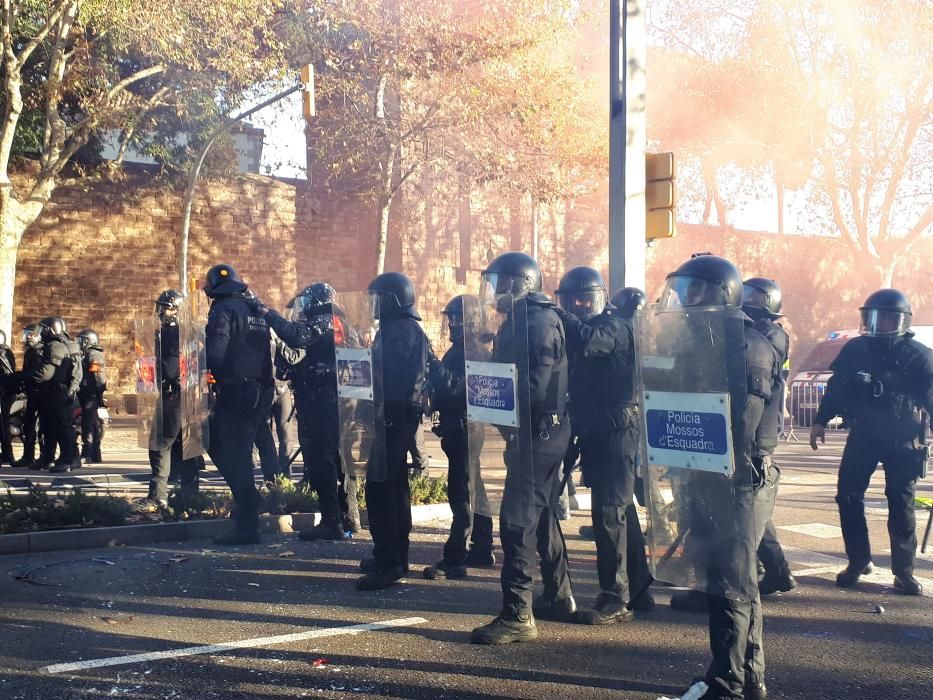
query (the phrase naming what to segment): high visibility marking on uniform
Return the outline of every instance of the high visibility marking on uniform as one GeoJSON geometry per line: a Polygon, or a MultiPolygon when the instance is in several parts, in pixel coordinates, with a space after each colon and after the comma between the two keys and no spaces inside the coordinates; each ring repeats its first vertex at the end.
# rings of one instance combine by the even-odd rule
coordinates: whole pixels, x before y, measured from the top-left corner
{"type": "Polygon", "coordinates": [[[842,529],[838,526],[819,523],[807,523],[798,525],[777,526],[781,529],[805,535],[822,539],[842,538],[842,529]]]}
{"type": "Polygon", "coordinates": [[[53,674],[57,674],[109,666],[121,665],[198,655],[211,654],[244,648],[251,648],[296,642],[310,639],[357,634],[363,632],[418,625],[428,621],[421,617],[394,619],[378,622],[310,630],[303,632],[267,637],[242,640],[218,644],[188,647],[171,650],[90,660],[46,666],[40,670],[53,674]]]}

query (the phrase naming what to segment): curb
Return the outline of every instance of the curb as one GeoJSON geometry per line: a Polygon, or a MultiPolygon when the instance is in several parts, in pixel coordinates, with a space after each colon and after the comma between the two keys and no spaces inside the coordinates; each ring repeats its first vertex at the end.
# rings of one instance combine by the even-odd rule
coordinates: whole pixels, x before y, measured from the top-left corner
{"type": "MultiPolygon", "coordinates": [[[[89,549],[206,539],[225,533],[232,527],[232,521],[228,519],[218,520],[205,520],[62,530],[0,535],[0,556],[68,550],[89,549]]],[[[302,529],[313,527],[319,519],[317,512],[277,516],[265,515],[260,518],[260,527],[263,532],[290,534],[302,529]]],[[[453,517],[448,503],[412,506],[412,524],[426,523],[453,517]]]]}

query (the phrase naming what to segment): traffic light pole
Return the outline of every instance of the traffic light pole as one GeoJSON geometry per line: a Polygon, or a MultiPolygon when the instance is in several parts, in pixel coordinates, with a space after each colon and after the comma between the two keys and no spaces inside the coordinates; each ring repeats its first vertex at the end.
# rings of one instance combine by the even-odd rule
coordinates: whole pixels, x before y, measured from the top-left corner
{"type": "Polygon", "coordinates": [[[609,272],[612,292],[627,285],[645,289],[645,239],[646,217],[645,189],[646,115],[646,0],[610,0],[610,141],[609,196],[609,272]]]}

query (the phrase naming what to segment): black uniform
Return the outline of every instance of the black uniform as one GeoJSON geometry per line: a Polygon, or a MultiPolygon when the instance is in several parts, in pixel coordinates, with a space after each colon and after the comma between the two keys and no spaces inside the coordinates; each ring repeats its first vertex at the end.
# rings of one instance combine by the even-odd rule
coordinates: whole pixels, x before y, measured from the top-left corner
{"type": "Polygon", "coordinates": [[[39,408],[40,399],[37,385],[33,384],[30,378],[42,362],[42,350],[41,345],[31,346],[27,345],[24,352],[22,369],[17,373],[17,384],[21,385],[26,395],[26,405],[23,414],[23,456],[15,465],[19,467],[35,467],[35,449],[38,442],[40,446],[40,454],[47,454],[48,450],[42,446],[48,438],[40,429],[39,408]]]}
{"type": "Polygon", "coordinates": [[[283,356],[289,362],[288,375],[295,393],[295,407],[298,420],[298,438],[304,460],[304,479],[318,495],[322,526],[344,525],[338,482],[341,474],[335,350],[333,327],[333,310],[329,304],[318,307],[317,314],[306,321],[288,321],[272,310],[266,318],[274,331],[292,352],[284,351],[283,356]]]}
{"type": "Polygon", "coordinates": [[[420,429],[422,414],[422,396],[428,359],[431,355],[429,342],[416,319],[410,315],[383,315],[373,345],[374,360],[381,369],[374,378],[376,405],[383,407],[385,429],[382,435],[376,434],[377,443],[370,459],[385,459],[385,481],[366,478],[366,495],[371,535],[374,543],[373,555],[380,570],[391,570],[398,566],[407,571],[411,520],[411,500],[406,456],[416,430],[420,429]]]}
{"type": "Polygon", "coordinates": [[[706,675],[710,698],[742,698],[746,686],[763,686],[765,669],[762,640],[762,617],[757,578],[757,551],[765,524],[770,518],[774,503],[776,470],[757,457],[756,439],[769,401],[781,401],[778,392],[782,364],[774,347],[753,325],[750,318],[745,326],[744,335],[747,392],[744,402],[733,400],[732,413],[732,426],[735,473],[733,482],[735,523],[737,537],[736,548],[724,553],[730,561],[718,562],[712,567],[726,566],[732,569],[747,600],[738,600],[713,594],[708,595],[710,645],[713,658],[706,675]]]}
{"type": "Polygon", "coordinates": [[[8,428],[10,408],[17,391],[17,385],[15,357],[11,348],[5,344],[0,344],[0,422],[0,460],[0,464],[5,463],[13,465],[14,459],[8,428]]]}
{"type": "MultiPolygon", "coordinates": [[[[766,406],[756,437],[754,457],[771,462],[781,429],[781,419],[784,408],[783,403],[785,379],[782,371],[774,395],[766,406]]],[[[758,549],[758,557],[767,574],[778,576],[790,576],[790,570],[776,532],[773,521],[769,518],[765,526],[764,533],[758,549]]],[[[755,321],[755,328],[765,336],[775,349],[782,370],[789,355],[789,337],[784,328],[767,316],[755,321]]]]}
{"type": "Polygon", "coordinates": [[[149,485],[148,498],[162,502],[167,500],[169,479],[173,462],[178,464],[182,488],[198,487],[198,471],[201,461],[197,458],[183,460],[182,437],[183,424],[180,376],[180,352],[179,329],[176,322],[161,326],[156,344],[157,354],[156,358],[160,391],[162,426],[161,444],[148,452],[152,474],[149,485]]]}
{"type": "MultiPolygon", "coordinates": [[[[441,437],[441,447],[448,459],[448,500],[453,516],[450,533],[444,547],[443,559],[449,566],[461,566],[467,563],[468,542],[473,541],[470,550],[478,561],[491,559],[493,543],[493,522],[489,515],[473,512],[473,494],[476,501],[486,501],[485,489],[480,472],[479,448],[482,444],[484,429],[482,425],[468,424],[466,415],[465,352],[464,339],[453,343],[441,360],[430,362],[429,379],[432,409],[438,413],[439,424],[434,430],[441,437]]],[[[475,353],[475,358],[484,353],[475,353]]]]}
{"type": "Polygon", "coordinates": [[[257,533],[261,497],[255,485],[253,474],[252,450],[259,422],[268,412],[274,393],[269,326],[265,319],[252,309],[244,297],[247,285],[231,279],[210,289],[208,293],[213,299],[206,326],[206,344],[207,366],[215,381],[213,404],[210,419],[210,456],[231,489],[236,503],[236,529],[242,533],[257,533]]]}
{"type": "Polygon", "coordinates": [[[260,455],[260,461],[264,479],[271,482],[278,474],[290,476],[290,467],[289,460],[294,450],[288,427],[288,423],[293,410],[291,391],[287,382],[277,378],[275,384],[275,394],[269,418],[260,423],[257,433],[256,446],[260,455]],[[273,435],[273,424],[275,429],[275,435],[273,435]],[[278,438],[278,446],[275,445],[278,438]]]}
{"type": "Polygon", "coordinates": [[[645,554],[644,541],[634,504],[635,465],[639,441],[638,413],[635,392],[635,350],[632,327],[624,320],[607,311],[585,322],[568,313],[561,314],[567,334],[570,362],[571,423],[579,435],[584,481],[592,490],[592,515],[597,553],[597,570],[603,599],[626,604],[646,589],[652,581],[645,554]]]}
{"type": "Polygon", "coordinates": [[[103,422],[98,414],[98,409],[102,404],[107,385],[106,374],[106,364],[102,348],[98,346],[89,346],[83,352],[83,374],[78,393],[78,400],[82,409],[81,426],[82,446],[81,457],[93,463],[102,463],[101,447],[104,430],[103,422]]]}
{"type": "Polygon", "coordinates": [[[528,385],[532,426],[532,465],[534,484],[532,520],[527,524],[511,523],[508,516],[510,496],[526,500],[527,494],[511,494],[507,480],[500,519],[500,535],[504,558],[501,579],[504,611],[513,616],[527,616],[532,610],[532,579],[536,548],[541,560],[541,572],[544,585],[544,601],[565,600],[573,596],[565,545],[556,514],[561,482],[561,464],[569,443],[571,432],[567,403],[568,365],[564,328],[552,302],[541,293],[533,292],[515,303],[513,323],[505,323],[494,341],[492,361],[517,357],[520,351],[528,354],[528,385]],[[520,338],[513,337],[513,327],[524,325],[523,314],[527,320],[527,347],[520,338]]]}
{"type": "Polygon", "coordinates": [[[44,339],[41,358],[29,379],[37,389],[40,422],[43,433],[49,437],[43,442],[40,462],[45,465],[53,461],[56,445],[59,450],[59,456],[55,463],[58,468],[69,468],[80,465],[77,455],[77,433],[74,425],[78,406],[77,395],[82,377],[82,354],[77,344],[66,334],[44,339]]]}
{"type": "Polygon", "coordinates": [[[879,461],[885,472],[885,493],[888,504],[888,528],[891,544],[892,570],[897,577],[912,577],[917,542],[914,503],[916,481],[921,472],[916,450],[920,429],[920,410],[933,411],[933,353],[909,333],[895,338],[858,337],[847,342],[831,366],[833,372],[815,419],[816,423],[825,425],[836,416],[842,416],[850,428],[841,462],[836,496],[847,556],[851,567],[865,567],[872,560],[864,508],[864,495],[879,461]]]}

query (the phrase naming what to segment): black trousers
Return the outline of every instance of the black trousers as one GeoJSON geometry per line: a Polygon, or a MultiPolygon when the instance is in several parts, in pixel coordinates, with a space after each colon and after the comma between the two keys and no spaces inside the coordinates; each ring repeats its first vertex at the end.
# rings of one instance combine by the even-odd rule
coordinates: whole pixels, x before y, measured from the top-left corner
{"type": "Polygon", "coordinates": [[[162,398],[162,441],[159,449],[149,451],[149,456],[151,471],[148,493],[150,499],[162,501],[166,500],[168,495],[168,483],[173,463],[178,463],[182,488],[198,488],[198,471],[202,461],[197,458],[183,460],[182,437],[182,410],[179,396],[176,394],[171,396],[167,395],[162,398]]]}
{"type": "Polygon", "coordinates": [[[14,397],[0,393],[0,425],[0,461],[12,464],[13,460],[12,442],[9,435],[8,428],[10,410],[14,397]]]}
{"type": "Polygon", "coordinates": [[[389,569],[397,566],[408,569],[410,534],[412,527],[410,490],[406,454],[409,446],[414,438],[414,431],[420,428],[420,411],[413,410],[408,414],[387,418],[382,446],[377,435],[375,449],[385,449],[385,454],[374,459],[385,459],[385,480],[377,481],[368,474],[365,487],[370,531],[373,542],[373,555],[380,569],[389,569]]]}
{"type": "Polygon", "coordinates": [[[235,519],[236,528],[241,531],[253,531],[258,529],[259,511],[262,499],[255,485],[253,471],[252,450],[259,423],[267,414],[273,398],[274,388],[254,380],[241,382],[218,384],[210,420],[210,446],[209,455],[231,489],[236,506],[235,519]]]}
{"type": "Polygon", "coordinates": [[[765,524],[769,521],[773,508],[778,472],[773,470],[772,481],[759,486],[740,486],[735,488],[735,515],[737,538],[734,561],[741,569],[738,573],[744,582],[742,588],[750,594],[743,601],[716,595],[708,595],[710,647],[713,659],[706,673],[706,681],[710,688],[708,698],[743,698],[745,682],[759,683],[764,681],[765,665],[763,642],[763,618],[757,583],[756,552],[765,524]]]}
{"type": "Polygon", "coordinates": [[[757,552],[759,560],[767,573],[772,573],[775,575],[786,575],[790,573],[790,568],[788,564],[782,547],[779,541],[773,521],[769,520],[765,526],[763,536],[757,552]]]}
{"type": "Polygon", "coordinates": [[[847,557],[852,565],[863,566],[871,560],[871,551],[864,507],[864,495],[869,485],[871,477],[880,462],[883,466],[885,475],[885,494],[888,505],[887,529],[890,537],[892,570],[896,576],[912,576],[917,545],[914,503],[917,475],[908,447],[887,442],[853,428],[847,439],[839,471],[836,497],[847,557]]]}
{"type": "Polygon", "coordinates": [[[340,472],[339,435],[336,388],[332,378],[321,385],[301,384],[295,386],[295,401],[298,420],[298,438],[304,461],[304,479],[318,495],[322,523],[331,524],[339,522],[341,513],[338,483],[340,472]]]}
{"type": "Polygon", "coordinates": [[[75,428],[75,413],[78,406],[77,400],[69,394],[64,386],[57,385],[48,389],[40,394],[39,411],[40,426],[47,439],[43,441],[40,457],[43,461],[52,462],[54,458],[56,447],[58,448],[59,456],[55,463],[68,464],[75,462],[77,455],[77,432],[75,428]]]}
{"type": "MultiPolygon", "coordinates": [[[[547,441],[535,436],[532,450],[533,494],[510,494],[510,482],[507,478],[500,520],[500,536],[504,559],[500,579],[503,596],[503,611],[512,615],[524,615],[530,613],[533,601],[532,583],[536,551],[539,558],[545,598],[558,599],[573,595],[565,544],[556,512],[561,482],[561,466],[570,437],[569,425],[565,422],[560,428],[552,430],[547,441]],[[510,501],[521,504],[516,508],[510,501]],[[527,510],[524,504],[531,499],[527,510]],[[515,517],[528,514],[532,517],[515,517]]],[[[529,468],[526,465],[509,464],[509,469],[529,468]]],[[[516,480],[511,483],[526,485],[524,480],[516,480]]]]}
{"type": "MultiPolygon", "coordinates": [[[[467,429],[446,428],[440,445],[448,459],[448,500],[453,516],[450,533],[444,547],[444,560],[453,565],[465,565],[468,548],[484,553],[491,553],[493,545],[493,521],[489,515],[474,512],[474,503],[488,503],[480,473],[479,454],[471,454],[467,429]]],[[[474,439],[474,447],[480,448],[482,432],[477,429],[474,439]]]]}
{"type": "Polygon", "coordinates": [[[40,454],[44,453],[41,447],[41,443],[46,439],[40,429],[38,404],[39,406],[39,397],[34,393],[31,392],[27,394],[26,405],[23,416],[23,455],[22,459],[27,462],[34,460],[37,442],[40,442],[40,454]]]}
{"type": "Polygon", "coordinates": [[[100,405],[99,396],[95,395],[81,398],[81,434],[82,442],[81,457],[88,459],[94,463],[102,462],[101,446],[104,433],[104,425],[98,414],[98,409],[100,405]]]}
{"type": "MultiPolygon", "coordinates": [[[[630,602],[632,592],[628,572],[631,557],[645,558],[644,545],[636,515],[634,526],[639,532],[640,548],[629,553],[630,529],[629,519],[634,511],[635,461],[638,443],[637,423],[632,412],[624,430],[607,433],[587,433],[581,437],[581,450],[584,467],[584,478],[592,490],[592,517],[597,554],[597,571],[602,593],[621,602],[630,602]]],[[[636,564],[640,578],[644,576],[647,565],[636,564]]],[[[641,586],[634,594],[643,590],[644,581],[638,581],[641,586]]]]}

